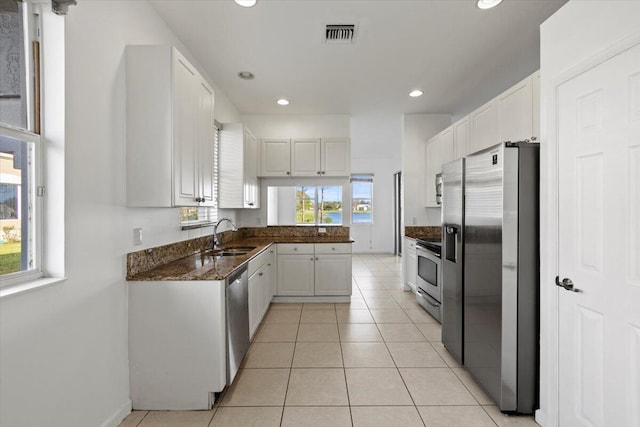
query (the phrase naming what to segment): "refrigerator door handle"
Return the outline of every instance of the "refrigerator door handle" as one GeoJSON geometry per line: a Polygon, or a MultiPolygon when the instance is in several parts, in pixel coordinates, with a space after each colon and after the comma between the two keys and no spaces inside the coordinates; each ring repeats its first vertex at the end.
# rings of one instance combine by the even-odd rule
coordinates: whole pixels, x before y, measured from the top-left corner
{"type": "Polygon", "coordinates": [[[458,243],[457,235],[458,233],[458,228],[451,226],[445,226],[445,254],[446,260],[457,263],[458,243]]]}

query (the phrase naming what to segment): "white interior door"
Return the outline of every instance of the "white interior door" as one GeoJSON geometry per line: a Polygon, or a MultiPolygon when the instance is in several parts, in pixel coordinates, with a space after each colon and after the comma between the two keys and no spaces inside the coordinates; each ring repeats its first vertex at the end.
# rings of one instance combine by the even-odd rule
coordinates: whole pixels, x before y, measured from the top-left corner
{"type": "Polygon", "coordinates": [[[581,292],[572,292],[559,287],[559,426],[640,426],[640,44],[563,83],[558,90],[559,192],[559,278],[570,278],[581,292]]]}

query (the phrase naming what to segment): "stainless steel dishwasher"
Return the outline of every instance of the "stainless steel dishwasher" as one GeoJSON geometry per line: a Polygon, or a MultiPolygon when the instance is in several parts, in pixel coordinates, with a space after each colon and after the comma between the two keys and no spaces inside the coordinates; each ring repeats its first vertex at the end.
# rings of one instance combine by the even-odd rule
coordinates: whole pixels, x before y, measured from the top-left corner
{"type": "Polygon", "coordinates": [[[236,375],[244,357],[247,352],[250,345],[249,332],[248,286],[248,277],[247,268],[245,267],[227,278],[226,287],[226,310],[227,332],[227,384],[231,385],[236,375]]]}

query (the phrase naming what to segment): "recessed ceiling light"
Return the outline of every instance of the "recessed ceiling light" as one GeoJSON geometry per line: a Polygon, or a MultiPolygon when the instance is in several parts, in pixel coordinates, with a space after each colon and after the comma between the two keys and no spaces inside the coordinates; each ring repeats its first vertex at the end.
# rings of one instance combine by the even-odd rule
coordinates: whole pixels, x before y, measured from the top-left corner
{"type": "Polygon", "coordinates": [[[410,97],[418,97],[422,96],[424,92],[422,90],[416,89],[417,90],[412,90],[409,94],[410,97]]]}
{"type": "Polygon", "coordinates": [[[235,2],[239,5],[243,7],[251,7],[255,5],[257,1],[258,0],[235,0],[235,2]]]}
{"type": "Polygon", "coordinates": [[[284,106],[289,105],[290,101],[286,99],[282,98],[284,99],[281,99],[277,100],[277,104],[284,106]]]}
{"type": "Polygon", "coordinates": [[[238,77],[240,77],[241,79],[250,80],[255,78],[253,77],[255,77],[253,73],[246,71],[242,71],[238,73],[238,77]]]}
{"type": "Polygon", "coordinates": [[[494,7],[498,5],[503,1],[501,0],[478,0],[477,3],[477,7],[484,10],[493,8],[494,7]]]}

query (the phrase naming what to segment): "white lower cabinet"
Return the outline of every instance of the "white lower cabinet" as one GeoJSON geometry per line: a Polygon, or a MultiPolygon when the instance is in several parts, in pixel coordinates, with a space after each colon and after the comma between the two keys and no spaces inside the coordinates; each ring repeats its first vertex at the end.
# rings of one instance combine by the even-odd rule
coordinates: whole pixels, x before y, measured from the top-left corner
{"type": "Polygon", "coordinates": [[[315,262],[313,253],[301,255],[278,254],[278,285],[277,287],[279,296],[314,296],[314,284],[315,280],[314,271],[315,262]]]}
{"type": "Polygon", "coordinates": [[[403,242],[404,243],[403,250],[403,281],[405,285],[405,288],[411,288],[415,293],[417,276],[417,265],[416,242],[414,239],[408,237],[404,237],[403,242]]]}
{"type": "Polygon", "coordinates": [[[274,259],[275,251],[273,245],[264,252],[249,262],[248,296],[249,300],[249,330],[250,338],[253,338],[256,331],[268,309],[275,292],[275,279],[274,275],[275,269],[274,259]]]}
{"type": "Polygon", "coordinates": [[[349,296],[352,292],[352,270],[351,243],[346,243],[324,244],[278,244],[278,279],[277,296],[349,296]]]}
{"type": "Polygon", "coordinates": [[[143,410],[207,410],[211,408],[213,392],[221,392],[226,384],[226,302],[224,281],[195,281],[157,281],[127,282],[129,290],[129,363],[132,408],[143,410]]]}
{"type": "Polygon", "coordinates": [[[316,256],[315,263],[315,295],[351,295],[351,282],[352,262],[350,254],[345,254],[327,255],[321,254],[316,256]]]}

